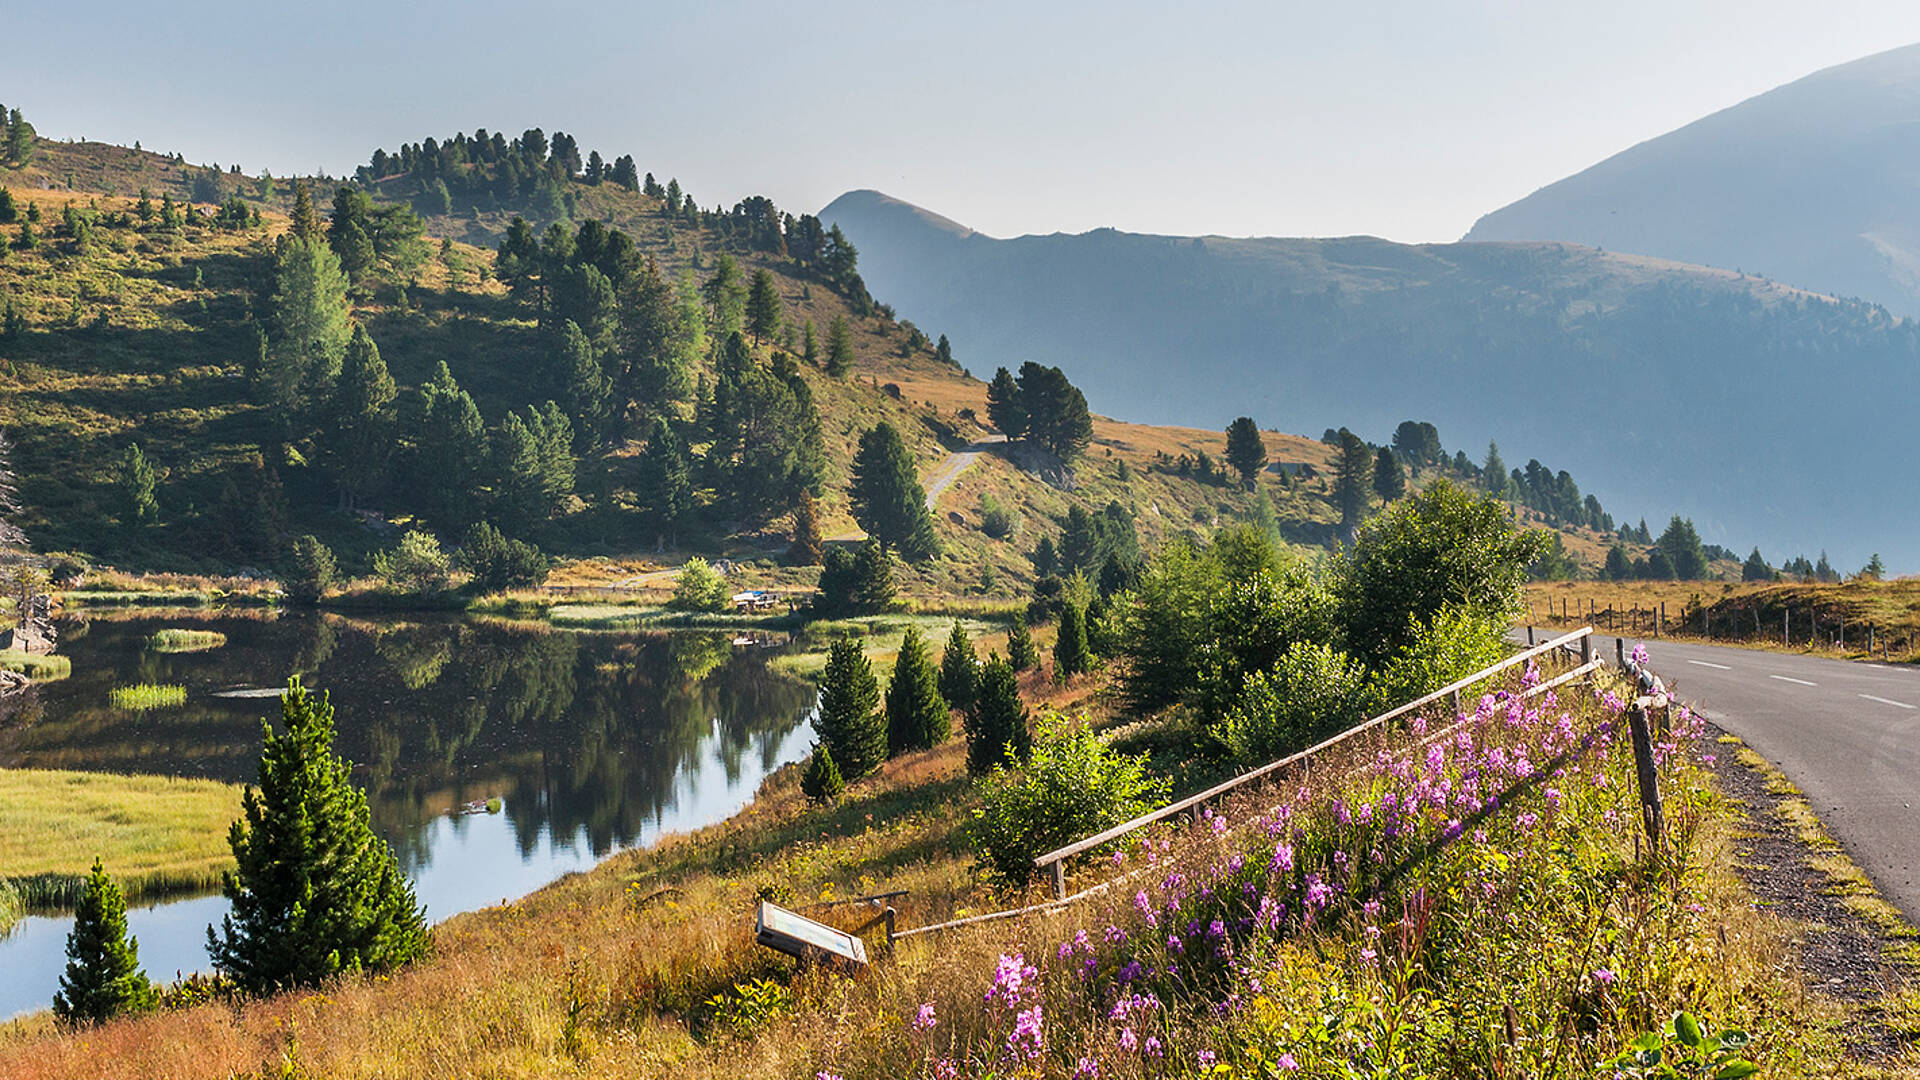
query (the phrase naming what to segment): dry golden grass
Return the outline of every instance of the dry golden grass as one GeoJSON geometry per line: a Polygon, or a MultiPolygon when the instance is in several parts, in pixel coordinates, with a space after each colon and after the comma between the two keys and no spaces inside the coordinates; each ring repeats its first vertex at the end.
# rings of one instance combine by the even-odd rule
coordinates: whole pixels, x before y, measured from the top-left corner
{"type": "Polygon", "coordinates": [[[1540,626],[1575,626],[1590,623],[1605,632],[1651,636],[1662,603],[1666,606],[1662,635],[1867,660],[1868,626],[1873,627],[1873,658],[1912,662],[1920,653],[1920,578],[1890,581],[1851,581],[1844,584],[1709,582],[1536,582],[1527,586],[1528,620],[1540,626]],[[1782,640],[1783,615],[1791,618],[1791,643],[1782,640]],[[1808,619],[1818,615],[1818,637],[1808,619]],[[1844,623],[1844,648],[1839,637],[1844,623]]]}

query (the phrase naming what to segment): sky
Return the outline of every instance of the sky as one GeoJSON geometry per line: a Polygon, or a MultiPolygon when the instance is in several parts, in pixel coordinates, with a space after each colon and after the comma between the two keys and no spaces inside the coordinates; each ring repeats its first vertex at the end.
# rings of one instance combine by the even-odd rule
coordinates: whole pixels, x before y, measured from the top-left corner
{"type": "Polygon", "coordinates": [[[877,188],[996,236],[1109,228],[1172,234],[1378,236],[1410,243],[1457,240],[1478,217],[1633,144],[1823,67],[1920,40],[1920,4],[1860,0],[1560,3],[1427,0],[1407,2],[1155,4],[758,2],[381,4],[343,0],[290,17],[254,2],[28,4],[10,12],[0,102],[21,107],[43,135],[133,144],[252,172],[348,174],[376,148],[474,129],[567,131],[608,158],[632,152],[642,170],[677,179],[706,207],[762,193],[792,212],[816,210],[847,189],[877,188]]]}

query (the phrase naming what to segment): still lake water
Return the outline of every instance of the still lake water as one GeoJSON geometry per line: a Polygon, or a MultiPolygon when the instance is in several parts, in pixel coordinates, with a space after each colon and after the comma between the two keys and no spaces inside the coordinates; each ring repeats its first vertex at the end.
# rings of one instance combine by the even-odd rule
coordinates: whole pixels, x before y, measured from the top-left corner
{"type": "MultiPolygon", "coordinates": [[[[765,663],[772,650],[738,648],[722,633],[577,633],[489,620],[288,614],[275,616],[140,613],[99,616],[63,627],[61,652],[74,660],[71,679],[42,686],[0,716],[0,766],[178,775],[246,783],[255,780],[263,718],[278,718],[278,701],[248,694],[282,686],[290,672],[332,696],[339,752],[356,763],[354,780],[368,791],[374,830],[391,843],[431,921],[521,896],[621,849],[648,844],[661,833],[724,820],[750,800],[765,775],[809,752],[815,689],[765,663]],[[141,683],[180,684],[188,690],[185,706],[133,713],[108,703],[112,688],[141,683]],[[162,654],[146,648],[149,635],[164,627],[208,628],[227,634],[225,647],[198,654],[162,654]],[[459,814],[462,803],[499,797],[501,813],[459,814]]],[[[129,910],[129,922],[148,973],[159,980],[206,968],[206,926],[217,922],[227,903],[217,894],[129,910]]],[[[0,943],[0,1019],[49,1006],[62,968],[70,917],[30,916],[0,943]]]]}

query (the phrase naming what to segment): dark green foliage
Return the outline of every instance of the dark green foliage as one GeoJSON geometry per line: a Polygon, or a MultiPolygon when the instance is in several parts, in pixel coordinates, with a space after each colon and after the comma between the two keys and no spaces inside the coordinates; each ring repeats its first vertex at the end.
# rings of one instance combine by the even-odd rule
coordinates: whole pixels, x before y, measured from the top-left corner
{"type": "Polygon", "coordinates": [[[332,429],[321,437],[325,460],[339,490],[342,507],[354,509],[360,498],[377,489],[391,461],[395,434],[394,403],[398,389],[366,328],[356,325],[346,350],[329,411],[332,429]]]}
{"type": "Polygon", "coordinates": [[[981,529],[987,535],[998,540],[1010,540],[1017,531],[1020,521],[1019,515],[989,492],[982,495],[981,504],[981,529]]]}
{"type": "Polygon", "coordinates": [[[1608,550],[1603,572],[1607,579],[1613,581],[1623,581],[1631,579],[1633,575],[1633,562],[1631,554],[1624,545],[1616,542],[1608,550]]]}
{"type": "Polygon", "coordinates": [[[120,465],[116,482],[120,521],[123,527],[134,529],[149,527],[159,520],[159,508],[155,497],[156,473],[139,444],[129,445],[120,465]]]}
{"type": "Polygon", "coordinates": [[[1364,719],[1369,701],[1363,666],[1330,645],[1303,641],[1292,644],[1271,669],[1252,673],[1241,696],[1218,726],[1218,735],[1237,761],[1244,765],[1260,764],[1293,753],[1323,738],[1346,729],[1364,719]]]}
{"type": "Polygon", "coordinates": [[[814,723],[821,740],[846,779],[857,780],[875,770],[887,757],[888,733],[885,717],[879,712],[880,694],[876,678],[858,640],[843,639],[833,644],[821,679],[820,702],[814,723]]]}
{"type": "Polygon", "coordinates": [[[1578,573],[1578,566],[1566,550],[1562,534],[1556,531],[1539,530],[1544,536],[1544,542],[1538,555],[1528,566],[1528,574],[1536,580],[1551,581],[1572,580],[1578,573]]]}
{"type": "Polygon", "coordinates": [[[1054,649],[1054,676],[1056,681],[1064,682],[1073,675],[1084,673],[1091,669],[1092,657],[1087,638],[1085,614],[1082,608],[1070,602],[1062,608],[1057,640],[1054,649]]]}
{"type": "Polygon", "coordinates": [[[337,575],[337,566],[331,550],[314,536],[304,535],[293,541],[288,572],[283,576],[282,588],[291,602],[304,605],[315,605],[333,585],[337,575]]]}
{"type": "Polygon", "coordinates": [[[434,520],[448,527],[463,527],[478,519],[485,499],[481,486],[491,453],[484,424],[474,399],[459,386],[443,360],[421,390],[420,420],[416,429],[413,469],[415,487],[434,520]]]}
{"type": "Polygon", "coordinates": [[[971,710],[976,703],[978,691],[979,666],[973,646],[960,622],[955,619],[943,652],[938,683],[939,691],[950,707],[964,711],[971,710]]]}
{"type": "Polygon", "coordinates": [[[954,360],[952,348],[947,336],[943,333],[939,336],[935,348],[935,358],[937,362],[947,366],[957,366],[954,360]]]}
{"type": "Polygon", "coordinates": [[[1384,502],[1391,502],[1405,495],[1407,488],[1406,478],[1400,462],[1392,449],[1381,447],[1375,458],[1372,489],[1384,502]]]}
{"type": "Polygon", "coordinates": [[[1197,672],[1197,701],[1203,718],[1212,723],[1222,718],[1241,695],[1250,676],[1273,667],[1292,646],[1303,642],[1322,643],[1336,641],[1339,635],[1337,602],[1330,590],[1299,565],[1275,566],[1242,574],[1224,569],[1214,598],[1204,616],[1203,641],[1193,662],[1197,672]]]}
{"type": "MultiPolygon", "coordinates": [[[[1023,437],[1045,448],[1064,459],[1072,459],[1084,449],[1092,437],[1091,419],[1083,393],[1069,382],[1061,369],[1029,361],[1023,364],[1016,380],[1018,411],[1024,419],[1023,437]]],[[[992,412],[992,400],[990,395],[990,416],[992,412]]]]}
{"type": "Polygon", "coordinates": [[[1669,525],[1656,542],[1658,550],[1665,555],[1671,570],[1669,577],[1679,580],[1701,580],[1707,576],[1708,563],[1699,536],[1690,520],[1674,514],[1669,525]]]}
{"type": "Polygon", "coordinates": [[[1015,613],[1008,634],[1008,664],[1016,672],[1022,672],[1035,666],[1039,660],[1037,648],[1032,640],[1026,620],[1022,615],[1015,613]]]}
{"type": "Polygon", "coordinates": [[[853,464],[853,478],[850,490],[853,517],[869,535],[898,551],[906,561],[922,561],[938,553],[939,547],[916,467],[897,429],[885,420],[863,434],[853,464]]]}
{"type": "Polygon", "coordinates": [[[1398,425],[1392,437],[1391,445],[1397,457],[1416,471],[1422,468],[1447,464],[1435,425],[1429,423],[1407,420],[1398,425]]]}
{"type": "Polygon", "coordinates": [[[788,560],[791,564],[801,566],[820,565],[824,558],[822,537],[819,526],[817,504],[811,493],[803,491],[797,501],[793,513],[792,539],[788,551],[788,560]]]}
{"type": "Polygon", "coordinates": [[[1498,502],[1475,497],[1447,481],[1440,481],[1420,494],[1395,504],[1363,526],[1337,585],[1350,650],[1366,662],[1377,665],[1409,643],[1413,627],[1429,623],[1446,605],[1456,604],[1472,614],[1499,619],[1515,611],[1526,568],[1540,553],[1545,541],[1541,533],[1516,533],[1498,502]]]}
{"type": "Polygon", "coordinates": [[[1508,494],[1509,481],[1506,467],[1495,442],[1490,441],[1482,470],[1483,484],[1488,494],[1496,498],[1506,498],[1508,494]]]}
{"type": "Polygon", "coordinates": [[[324,242],[291,234],[281,237],[276,249],[271,296],[267,300],[269,354],[255,381],[256,397],[276,411],[284,423],[290,423],[311,403],[323,402],[330,395],[351,335],[346,294],[348,280],[334,251],[324,242]]]}
{"type": "Polygon", "coordinates": [[[388,845],[372,833],[365,794],[351,784],[351,765],[334,754],[334,712],[324,697],[313,699],[295,676],[282,699],[283,732],[266,725],[257,789],[250,786],[243,795],[243,819],[234,823],[228,838],[239,868],[224,875],[223,889],[234,910],[207,934],[213,965],[248,993],[266,993],[318,984],[342,972],[391,970],[423,955],[429,942],[424,916],[388,845]]]}
{"type": "Polygon", "coordinates": [[[553,381],[570,417],[576,451],[586,453],[597,447],[606,433],[611,413],[612,384],[586,336],[577,324],[569,320],[562,326],[553,381]]]}
{"type": "Polygon", "coordinates": [[[1369,492],[1372,486],[1375,458],[1363,440],[1343,428],[1339,434],[1339,454],[1335,466],[1335,501],[1341,515],[1342,528],[1350,535],[1364,517],[1369,505],[1369,492]]]}
{"type": "Polygon", "coordinates": [[[1226,430],[1227,441],[1226,460],[1233,469],[1240,474],[1242,481],[1251,488],[1254,484],[1259,472],[1267,463],[1267,451],[1260,431],[1255,421],[1249,417],[1242,416],[1234,420],[1226,430]]]}
{"type": "Polygon", "coordinates": [[[24,119],[18,108],[13,108],[6,119],[6,138],[5,147],[7,163],[16,166],[25,165],[30,161],[33,153],[36,133],[32,125],[24,119]]]}
{"type": "Polygon", "coordinates": [[[16,220],[18,212],[14,198],[9,190],[5,186],[0,186],[0,224],[11,224],[16,220]]]}
{"type": "Polygon", "coordinates": [[[925,642],[916,626],[908,625],[885,697],[888,753],[889,757],[912,751],[929,749],[943,743],[951,733],[949,707],[938,686],[938,677],[925,642]]]}
{"type": "MultiPolygon", "coordinates": [[[[1091,578],[1100,575],[1111,561],[1131,565],[1139,560],[1139,542],[1132,514],[1116,501],[1110,501],[1097,516],[1078,503],[1071,506],[1063,525],[1055,572],[1064,575],[1080,572],[1091,578]]],[[[1041,553],[1036,550],[1036,569],[1039,573],[1038,561],[1041,553]]]]}
{"type": "Polygon", "coordinates": [[[977,694],[966,725],[969,773],[975,776],[985,775],[998,765],[1025,761],[1032,749],[1028,710],[1020,698],[1017,676],[1009,664],[994,654],[980,669],[977,694]]]}
{"type": "Polygon", "coordinates": [[[870,614],[886,610],[893,602],[892,557],[877,540],[869,538],[854,551],[839,545],[826,549],[814,607],[824,616],[870,614]]]}
{"type": "Polygon", "coordinates": [[[987,391],[989,418],[993,425],[1009,439],[1017,439],[1023,437],[1026,431],[1026,415],[1022,406],[1019,387],[1014,377],[1004,366],[997,369],[987,391]]]}
{"type": "Polygon", "coordinates": [[[1196,686],[1203,649],[1209,640],[1211,600],[1223,583],[1218,564],[1200,555],[1189,543],[1177,539],[1163,546],[1148,563],[1131,598],[1119,611],[1121,652],[1120,679],[1122,698],[1134,712],[1150,712],[1178,702],[1196,686]]]}
{"type": "Polygon", "coordinates": [[[731,255],[722,254],[716,262],[714,273],[702,286],[701,293],[707,305],[709,319],[717,334],[722,337],[741,329],[747,288],[742,282],[738,263],[731,255]]]}
{"type": "Polygon", "coordinates": [[[820,804],[830,804],[837,801],[845,791],[845,781],[830,752],[824,744],[816,744],[801,779],[801,790],[811,801],[820,804]]]}
{"type": "Polygon", "coordinates": [[[539,408],[529,408],[524,415],[509,413],[491,434],[492,515],[513,534],[524,534],[546,520],[573,491],[576,465],[571,451],[572,433],[568,420],[555,403],[549,402],[539,408]]]}
{"type": "Polygon", "coordinates": [[[756,269],[751,279],[745,306],[746,327],[757,343],[773,339],[778,334],[782,319],[783,306],[772,275],[767,269],[756,269]]]}
{"type": "Polygon", "coordinates": [[[1092,728],[1057,717],[1043,717],[1041,732],[1025,765],[1015,771],[997,766],[981,786],[982,807],[975,811],[969,837],[981,861],[1002,884],[1016,888],[1027,883],[1036,872],[1035,859],[1040,855],[1133,818],[1166,799],[1170,785],[1166,778],[1148,776],[1146,756],[1115,753],[1092,728]]]}
{"type": "Polygon", "coordinates": [[[637,470],[636,491],[645,509],[645,517],[654,532],[657,548],[663,549],[673,542],[680,524],[693,509],[693,494],[690,463],[685,447],[664,417],[655,417],[637,470]]]}
{"type": "Polygon", "coordinates": [[[826,373],[836,378],[843,377],[849,373],[855,360],[851,332],[844,317],[836,316],[829,325],[827,351],[826,373]]]}
{"type": "Polygon", "coordinates": [[[128,935],[124,897],[117,883],[105,873],[97,857],[75,909],[74,924],[66,943],[67,964],[52,1004],[55,1017],[66,1025],[83,1026],[145,1011],[157,1004],[157,992],[139,966],[137,941],[128,935]]]}
{"type": "Polygon", "coordinates": [[[551,568],[551,561],[530,543],[506,537],[490,523],[480,522],[471,527],[464,536],[458,554],[459,565],[471,574],[474,589],[482,593],[535,587],[544,582],[551,568]]]}
{"type": "Polygon", "coordinates": [[[760,520],[788,511],[802,490],[819,494],[826,467],[821,425],[809,386],[798,374],[783,378],[767,365],[752,361],[743,338],[734,332],[724,347],[706,421],[712,444],[703,460],[713,486],[723,495],[721,507],[740,518],[760,520]]]}
{"type": "Polygon", "coordinates": [[[1052,577],[1060,571],[1060,558],[1055,544],[1051,537],[1042,536],[1030,558],[1038,577],[1052,577]]]}

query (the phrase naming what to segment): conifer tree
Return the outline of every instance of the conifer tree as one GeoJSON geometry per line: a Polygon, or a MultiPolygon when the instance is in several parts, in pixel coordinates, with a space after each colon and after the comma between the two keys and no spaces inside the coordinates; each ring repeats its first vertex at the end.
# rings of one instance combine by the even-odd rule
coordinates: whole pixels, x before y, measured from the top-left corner
{"type": "Polygon", "coordinates": [[[845,790],[845,781],[826,746],[817,742],[801,780],[801,792],[815,803],[830,804],[838,800],[845,790]]]}
{"type": "Polygon", "coordinates": [[[1349,431],[1342,429],[1339,433],[1339,456],[1336,462],[1335,494],[1343,529],[1350,535],[1358,526],[1368,508],[1374,460],[1364,441],[1349,431]]]}
{"type": "Polygon", "coordinates": [[[1024,615],[1016,612],[1008,635],[1008,663],[1015,672],[1021,672],[1033,668],[1038,661],[1038,653],[1033,641],[1024,615]]]}
{"type": "Polygon", "coordinates": [[[693,508],[693,491],[690,462],[684,445],[664,417],[655,417],[650,428],[645,452],[640,461],[637,492],[646,509],[646,519],[656,535],[656,547],[662,549],[675,543],[678,528],[693,508]]]}
{"type": "Polygon", "coordinates": [[[295,183],[295,196],[291,219],[291,232],[294,237],[308,241],[317,241],[322,237],[323,233],[312,199],[311,189],[305,180],[295,183]]]}
{"type": "Polygon", "coordinates": [[[949,707],[965,711],[971,709],[976,702],[979,668],[975,651],[961,623],[954,620],[942,657],[938,688],[949,707]]]}
{"type": "Polygon", "coordinates": [[[601,365],[592,346],[577,324],[568,319],[561,330],[557,371],[561,394],[571,418],[576,450],[586,454],[598,445],[606,430],[611,410],[612,385],[601,365]]]}
{"type": "Polygon", "coordinates": [[[871,666],[858,641],[843,638],[832,645],[821,681],[820,700],[814,723],[821,741],[846,779],[857,780],[877,768],[887,756],[887,726],[879,710],[880,694],[871,666]]]}
{"type": "Polygon", "coordinates": [[[975,776],[985,775],[997,765],[1014,763],[1027,759],[1032,749],[1027,710],[1020,698],[1017,677],[1011,666],[996,654],[991,656],[980,672],[977,700],[970,713],[966,729],[969,773],[975,776]]]}
{"type": "Polygon", "coordinates": [[[223,891],[233,907],[218,929],[208,929],[209,952],[216,968],[249,994],[316,985],[342,972],[391,970],[422,956],[429,940],[424,915],[389,846],[371,831],[366,796],[351,782],[351,765],[333,752],[334,712],[325,697],[312,698],[295,675],[282,698],[283,732],[266,728],[257,788],[249,786],[243,795],[243,819],[233,823],[228,839],[238,866],[223,876],[223,891]]]}
{"type": "Polygon", "coordinates": [[[1267,463],[1267,452],[1263,438],[1257,424],[1252,418],[1243,416],[1234,420],[1226,430],[1227,441],[1226,458],[1229,465],[1239,473],[1244,484],[1252,488],[1260,470],[1267,463]]]}
{"type": "Polygon", "coordinates": [[[309,403],[322,403],[331,394],[351,332],[348,315],[347,280],[336,255],[323,239],[282,238],[276,250],[272,292],[267,302],[270,351],[255,388],[264,403],[275,408],[285,423],[309,403]]]}
{"type": "Polygon", "coordinates": [[[1037,544],[1031,558],[1036,574],[1042,578],[1054,576],[1060,569],[1060,561],[1057,547],[1051,537],[1043,536],[1037,544]]]}
{"type": "Polygon", "coordinates": [[[474,400],[457,382],[443,359],[422,389],[422,418],[416,431],[415,481],[434,517],[448,528],[463,528],[480,518],[484,509],[481,485],[491,454],[485,426],[474,400]]]}
{"type": "Polygon", "coordinates": [[[1085,612],[1077,605],[1071,602],[1064,604],[1060,618],[1058,636],[1054,649],[1054,676],[1056,681],[1064,682],[1073,675],[1084,673],[1090,669],[1092,659],[1087,637],[1085,612]]]}
{"type": "Polygon", "coordinates": [[[1010,440],[1017,440],[1026,433],[1026,415],[1021,403],[1019,389],[1013,375],[1004,367],[999,367],[988,387],[988,413],[991,424],[1010,440]]]}
{"type": "Polygon", "coordinates": [[[947,336],[943,333],[939,337],[935,347],[935,358],[937,362],[949,366],[956,366],[954,361],[952,348],[947,336]]]}
{"type": "Polygon", "coordinates": [[[917,469],[897,429],[884,420],[863,434],[853,464],[853,479],[850,490],[854,518],[868,534],[898,551],[903,559],[920,562],[938,553],[939,547],[917,469]]]}
{"type": "Polygon", "coordinates": [[[1745,561],[1742,568],[1742,580],[1749,582],[1771,580],[1773,572],[1764,559],[1757,545],[1745,561]]]}
{"type": "Polygon", "coordinates": [[[714,273],[700,289],[706,303],[712,327],[720,338],[741,329],[746,287],[741,283],[738,263],[731,255],[722,254],[716,262],[714,273]]]}
{"type": "Polygon", "coordinates": [[[802,344],[802,360],[810,367],[819,367],[818,345],[814,325],[810,318],[803,323],[802,344]]]}
{"type": "Polygon", "coordinates": [[[1386,502],[1391,502],[1405,495],[1407,489],[1406,478],[1396,454],[1389,447],[1381,447],[1375,459],[1372,489],[1386,502]]]}
{"type": "Polygon", "coordinates": [[[326,442],[327,457],[339,489],[342,508],[351,509],[385,475],[393,444],[393,406],[398,390],[376,346],[364,326],[355,326],[344,356],[340,378],[332,402],[332,432],[326,442]]]}
{"type": "Polygon", "coordinates": [[[124,897],[117,883],[104,872],[101,861],[96,857],[75,911],[74,925],[67,939],[67,965],[53,1001],[53,1012],[62,1023],[77,1026],[99,1023],[120,1016],[146,1011],[156,1005],[156,991],[139,965],[137,940],[128,935],[124,897]]]}
{"type": "Polygon", "coordinates": [[[282,586],[289,600],[297,604],[310,605],[317,603],[333,585],[337,574],[337,566],[333,554],[322,542],[312,535],[298,537],[292,544],[290,572],[283,576],[282,586]]]}
{"type": "Polygon", "coordinates": [[[949,708],[937,685],[938,677],[925,642],[916,626],[909,625],[905,633],[885,697],[889,756],[934,747],[945,741],[950,733],[949,708]]]}
{"type": "Polygon", "coordinates": [[[155,470],[136,442],[130,446],[121,463],[118,480],[121,525],[130,528],[141,528],[157,523],[159,510],[154,493],[156,482],[155,470]]]}
{"type": "Polygon", "coordinates": [[[1485,461],[1482,468],[1483,482],[1488,493],[1496,498],[1506,498],[1509,494],[1509,481],[1507,469],[1499,452],[1496,442],[1490,441],[1485,461]]]}
{"type": "Polygon", "coordinates": [[[782,302],[772,275],[768,270],[761,268],[754,271],[747,296],[745,313],[747,330],[754,337],[756,344],[773,338],[778,334],[782,315],[782,302]]]}
{"type": "Polygon", "coordinates": [[[796,504],[793,514],[794,520],[792,541],[788,553],[788,562],[802,566],[820,565],[823,559],[823,539],[820,531],[816,502],[811,493],[803,490],[796,504]]]}
{"type": "Polygon", "coordinates": [[[830,324],[828,334],[826,373],[838,379],[848,374],[854,362],[854,351],[850,329],[844,317],[835,316],[830,324]]]}

